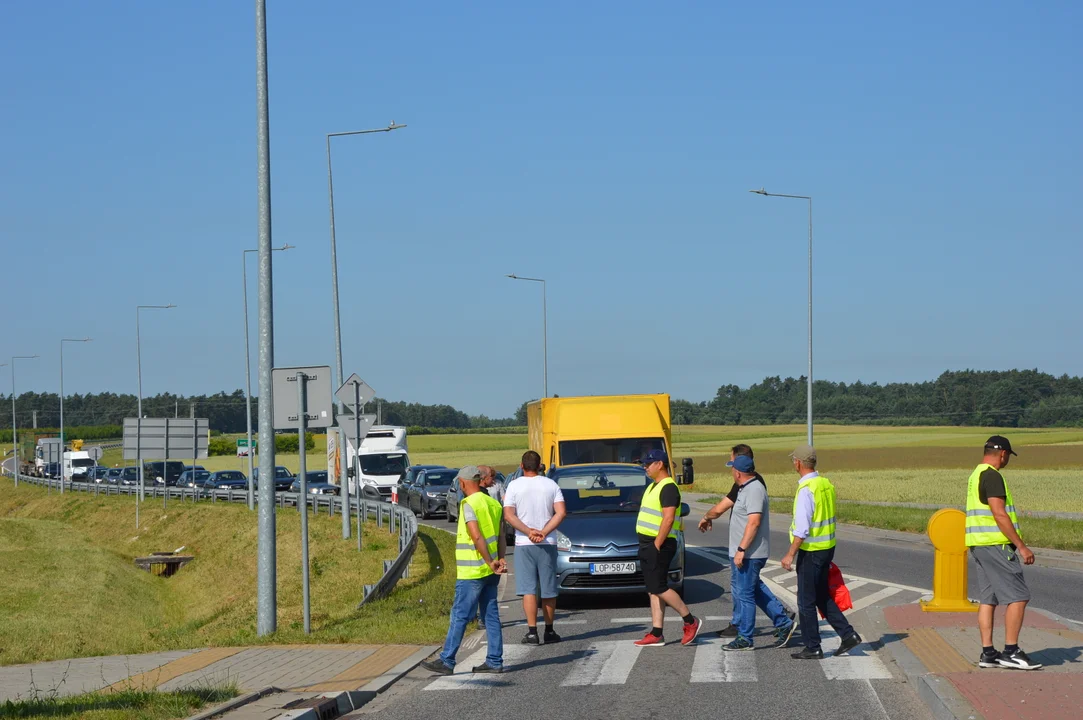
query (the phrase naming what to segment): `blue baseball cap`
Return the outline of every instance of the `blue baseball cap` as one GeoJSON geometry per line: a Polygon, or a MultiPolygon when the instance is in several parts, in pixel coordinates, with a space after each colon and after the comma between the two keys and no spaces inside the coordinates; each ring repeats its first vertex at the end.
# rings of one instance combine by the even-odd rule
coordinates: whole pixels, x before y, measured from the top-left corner
{"type": "Polygon", "coordinates": [[[668,457],[664,450],[657,449],[653,449],[646,454],[640,461],[642,465],[646,466],[658,461],[668,464],[668,457]]]}
{"type": "Polygon", "coordinates": [[[745,473],[751,473],[755,471],[755,467],[753,459],[744,455],[736,455],[732,461],[726,463],[726,466],[734,468],[740,472],[745,473]]]}

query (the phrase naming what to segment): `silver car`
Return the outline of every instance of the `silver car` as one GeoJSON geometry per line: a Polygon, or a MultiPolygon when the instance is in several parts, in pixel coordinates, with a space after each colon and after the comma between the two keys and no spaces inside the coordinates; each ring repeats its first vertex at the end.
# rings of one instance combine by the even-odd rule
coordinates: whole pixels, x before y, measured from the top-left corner
{"type": "MultiPolygon", "coordinates": [[[[551,470],[548,476],[558,484],[564,497],[567,515],[557,532],[558,557],[557,561],[558,593],[566,594],[645,593],[646,589],[638,557],[639,542],[635,527],[642,494],[650,482],[642,466],[623,464],[592,464],[568,466],[551,470]]],[[[685,545],[683,532],[677,534],[678,549],[669,569],[668,586],[681,594],[684,588],[685,545]]],[[[681,518],[687,516],[690,510],[686,503],[680,507],[681,518]]]]}

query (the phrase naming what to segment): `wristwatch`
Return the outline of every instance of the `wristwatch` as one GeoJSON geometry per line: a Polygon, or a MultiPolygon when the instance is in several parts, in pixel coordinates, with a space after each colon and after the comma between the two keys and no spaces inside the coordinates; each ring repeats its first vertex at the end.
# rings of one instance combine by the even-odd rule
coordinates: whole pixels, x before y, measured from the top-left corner
{"type": "Polygon", "coordinates": [[[746,549],[740,546],[738,546],[736,550],[736,552],[746,552],[746,549]]]}

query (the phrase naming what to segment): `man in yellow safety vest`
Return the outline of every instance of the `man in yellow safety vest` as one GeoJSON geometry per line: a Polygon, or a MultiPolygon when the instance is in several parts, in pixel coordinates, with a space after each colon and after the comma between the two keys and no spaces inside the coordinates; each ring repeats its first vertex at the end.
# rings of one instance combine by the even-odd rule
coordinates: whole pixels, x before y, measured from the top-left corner
{"type": "Polygon", "coordinates": [[[1012,493],[1000,471],[1007,466],[1012,455],[1016,455],[1007,438],[995,434],[985,442],[983,460],[970,475],[967,488],[965,540],[976,563],[979,594],[978,624],[983,648],[977,665],[982,668],[1004,667],[1027,670],[1039,669],[1041,665],[1033,662],[1017,645],[1027,603],[1031,596],[1024,579],[1022,565],[1034,563],[1034,553],[1023,543],[1012,493]],[[999,653],[993,644],[994,609],[999,604],[1005,605],[1005,650],[999,653]]]}
{"type": "Polygon", "coordinates": [[[503,510],[501,504],[480,489],[481,472],[477,466],[463,466],[456,477],[464,496],[460,509],[456,541],[456,579],[455,593],[450,615],[450,623],[444,647],[439,657],[421,663],[424,668],[438,674],[449,675],[454,671],[456,654],[461,644],[466,626],[479,610],[484,619],[487,638],[486,663],[472,668],[473,673],[503,673],[503,641],[497,601],[499,575],[506,572],[505,553],[505,541],[502,523],[503,510]]]}
{"type": "Polygon", "coordinates": [[[841,639],[836,656],[845,654],[863,641],[846,619],[829,592],[828,577],[836,546],[836,497],[834,485],[816,471],[817,453],[811,445],[802,445],[791,454],[794,469],[800,477],[794,504],[790,532],[791,546],[780,563],[787,572],[793,568],[795,557],[798,580],[798,609],[801,632],[805,645],[804,649],[791,655],[795,659],[823,659],[817,613],[821,612],[841,639]]]}
{"type": "Polygon", "coordinates": [[[670,565],[678,550],[677,537],[683,530],[683,520],[681,514],[681,494],[670,473],[668,455],[662,450],[654,449],[640,460],[652,482],[644,491],[636,524],[637,535],[639,542],[639,560],[651,606],[652,628],[641,640],[635,641],[635,645],[643,647],[665,645],[662,631],[666,606],[672,607],[684,620],[681,644],[687,646],[695,640],[702,626],[702,620],[695,618],[676,591],[667,585],[670,565]]]}

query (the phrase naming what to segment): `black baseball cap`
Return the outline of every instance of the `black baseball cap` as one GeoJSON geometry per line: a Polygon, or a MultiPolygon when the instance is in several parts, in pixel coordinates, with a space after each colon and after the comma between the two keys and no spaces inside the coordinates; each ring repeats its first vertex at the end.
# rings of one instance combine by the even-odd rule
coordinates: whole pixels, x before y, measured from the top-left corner
{"type": "Polygon", "coordinates": [[[659,461],[668,464],[668,457],[664,450],[657,449],[652,449],[641,459],[640,464],[646,466],[659,461]]]}
{"type": "Polygon", "coordinates": [[[1004,450],[1008,452],[1012,455],[1018,455],[1012,449],[1011,445],[1008,439],[999,435],[993,435],[985,443],[985,449],[989,449],[1004,450]]]}

